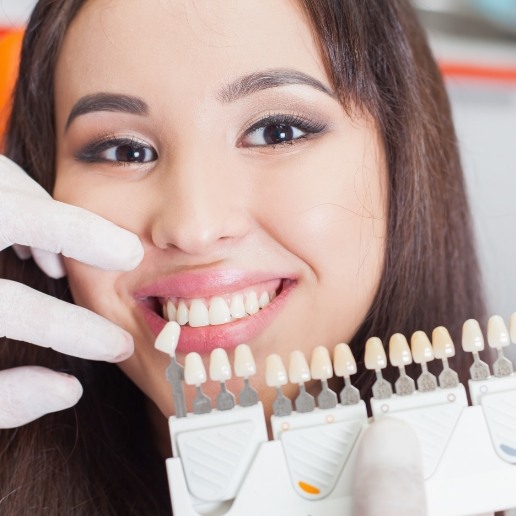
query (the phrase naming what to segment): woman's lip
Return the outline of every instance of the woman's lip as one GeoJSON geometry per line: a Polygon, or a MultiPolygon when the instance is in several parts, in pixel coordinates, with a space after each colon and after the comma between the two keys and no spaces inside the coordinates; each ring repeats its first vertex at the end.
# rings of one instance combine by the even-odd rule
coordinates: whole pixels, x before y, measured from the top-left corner
{"type": "Polygon", "coordinates": [[[239,291],[255,285],[277,279],[294,279],[285,276],[260,273],[251,273],[240,270],[218,270],[214,271],[194,272],[177,273],[168,277],[164,277],[145,286],[135,292],[134,296],[138,301],[150,297],[163,298],[207,298],[239,291]]]}
{"type": "MultiPolygon", "coordinates": [[[[288,283],[274,300],[256,314],[227,324],[194,328],[187,326],[181,326],[181,333],[177,349],[177,353],[188,353],[194,351],[200,353],[207,353],[218,347],[230,350],[240,344],[249,342],[264,330],[283,307],[288,297],[298,283],[294,281],[288,283]]],[[[138,306],[139,310],[155,337],[160,333],[167,322],[142,301],[138,306]]]]}

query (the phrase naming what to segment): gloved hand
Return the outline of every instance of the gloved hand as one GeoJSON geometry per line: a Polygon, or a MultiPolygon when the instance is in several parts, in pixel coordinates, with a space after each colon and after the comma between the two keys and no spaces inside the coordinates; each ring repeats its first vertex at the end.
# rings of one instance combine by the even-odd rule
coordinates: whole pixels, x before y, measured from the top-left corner
{"type": "MultiPolygon", "coordinates": [[[[38,265],[47,275],[56,278],[64,276],[64,269],[59,254],[108,270],[133,270],[143,258],[143,248],[137,236],[85,210],[53,200],[50,195],[18,166],[4,156],[0,156],[0,251],[14,244],[18,255],[23,258],[32,255],[38,265]]],[[[0,279],[0,336],[32,343],[78,357],[113,362],[123,360],[132,354],[134,347],[132,336],[105,319],[83,308],[60,301],[16,282],[0,279]]],[[[0,428],[11,428],[25,424],[45,414],[73,406],[82,395],[82,386],[74,377],[39,367],[19,367],[0,372],[0,428]]]]}
{"type": "Polygon", "coordinates": [[[365,432],[359,446],[353,481],[354,516],[423,516],[427,515],[425,488],[423,479],[422,456],[420,445],[416,435],[408,424],[393,418],[385,418],[372,424],[365,432]]]}

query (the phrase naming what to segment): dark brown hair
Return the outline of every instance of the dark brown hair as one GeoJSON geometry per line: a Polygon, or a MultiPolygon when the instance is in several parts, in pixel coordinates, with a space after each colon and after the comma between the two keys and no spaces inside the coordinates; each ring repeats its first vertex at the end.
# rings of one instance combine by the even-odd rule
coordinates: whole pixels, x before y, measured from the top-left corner
{"type": "MultiPolygon", "coordinates": [[[[298,0],[311,24],[330,78],[345,107],[358,106],[370,112],[376,120],[383,140],[389,175],[388,240],[382,280],[368,315],[350,343],[360,364],[365,340],[374,334],[386,341],[395,331],[408,335],[419,329],[429,332],[437,325],[445,325],[456,340],[463,320],[483,317],[481,291],[461,168],[449,107],[442,80],[421,29],[407,0],[298,0]]],[[[151,515],[170,514],[163,462],[151,445],[150,428],[145,415],[143,395],[113,366],[68,357],[34,347],[3,341],[0,356],[0,368],[37,363],[76,375],[84,385],[85,395],[74,409],[48,416],[14,431],[0,431],[0,510],[1,514],[151,515]]],[[[7,154],[49,191],[53,188],[55,131],[53,97],[53,73],[60,45],[68,26],[85,0],[40,0],[28,25],[6,141],[7,154]]],[[[0,276],[22,282],[71,302],[65,280],[55,281],[46,278],[32,262],[20,263],[9,250],[0,255],[0,276]]],[[[364,394],[369,389],[372,376],[362,373],[358,383],[364,394]]],[[[458,369],[465,369],[457,356],[458,369]]]]}

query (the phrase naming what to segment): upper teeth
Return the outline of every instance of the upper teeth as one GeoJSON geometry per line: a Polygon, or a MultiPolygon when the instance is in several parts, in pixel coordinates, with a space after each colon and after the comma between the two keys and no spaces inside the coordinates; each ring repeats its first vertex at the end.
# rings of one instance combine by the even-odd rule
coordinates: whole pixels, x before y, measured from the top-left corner
{"type": "Polygon", "coordinates": [[[175,302],[171,299],[166,300],[163,304],[163,314],[164,318],[170,321],[177,321],[180,325],[184,325],[188,324],[192,327],[198,327],[223,324],[251,315],[255,314],[262,308],[269,304],[276,294],[274,291],[270,292],[262,292],[258,298],[257,291],[250,291],[245,294],[237,293],[226,297],[214,296],[207,301],[199,298],[190,300],[189,308],[185,299],[180,299],[175,302]]]}

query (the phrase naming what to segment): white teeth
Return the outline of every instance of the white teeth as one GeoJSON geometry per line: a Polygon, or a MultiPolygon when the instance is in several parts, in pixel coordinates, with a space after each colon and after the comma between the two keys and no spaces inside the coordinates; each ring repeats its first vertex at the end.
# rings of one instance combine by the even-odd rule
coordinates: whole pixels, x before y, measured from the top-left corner
{"type": "Polygon", "coordinates": [[[262,308],[263,308],[269,304],[270,302],[269,296],[267,292],[263,292],[260,296],[259,301],[259,307],[262,308]]]}
{"type": "Polygon", "coordinates": [[[205,304],[202,300],[198,299],[194,299],[191,303],[188,317],[189,321],[189,325],[192,327],[201,327],[209,325],[209,315],[208,310],[205,304]]]}
{"type": "Polygon", "coordinates": [[[276,296],[274,291],[269,293],[264,290],[258,299],[257,291],[250,291],[245,294],[241,293],[237,293],[232,295],[219,296],[215,296],[208,300],[200,298],[190,300],[177,298],[165,300],[162,308],[163,318],[169,321],[175,321],[182,326],[189,324],[192,327],[200,327],[210,325],[221,325],[231,322],[236,319],[240,319],[257,313],[268,305],[276,296]]]}
{"type": "Polygon", "coordinates": [[[232,297],[230,307],[230,313],[232,317],[237,319],[242,318],[246,315],[245,307],[244,303],[243,294],[237,294],[232,297]]]}
{"type": "Polygon", "coordinates": [[[252,315],[256,314],[260,309],[258,299],[256,292],[252,291],[247,296],[245,302],[245,309],[247,314],[252,315]]]}
{"type": "Polygon", "coordinates": [[[256,374],[256,366],[250,347],[246,344],[241,344],[236,347],[235,351],[234,360],[234,365],[235,375],[240,378],[246,378],[252,376],[256,374]]]}
{"type": "Polygon", "coordinates": [[[185,325],[188,323],[189,319],[189,311],[184,301],[180,301],[178,305],[177,311],[176,315],[177,321],[180,325],[185,325]]]}
{"type": "Polygon", "coordinates": [[[231,372],[231,368],[228,356],[225,350],[221,348],[216,348],[211,352],[210,356],[209,375],[211,380],[214,381],[224,382],[230,379],[232,374],[231,372]]]}
{"type": "Polygon", "coordinates": [[[366,342],[365,349],[365,353],[364,360],[366,368],[370,370],[379,370],[385,368],[387,365],[387,360],[384,348],[381,340],[377,337],[370,337],[366,342]]]}
{"type": "Polygon", "coordinates": [[[353,356],[350,348],[348,344],[344,343],[339,343],[334,349],[334,359],[333,363],[334,369],[336,376],[347,378],[351,375],[356,374],[357,370],[356,362],[353,356]]]}
{"type": "Polygon", "coordinates": [[[286,369],[280,356],[276,354],[272,354],[267,357],[266,362],[266,384],[270,387],[279,387],[288,383],[288,378],[286,369]]]}
{"type": "Polygon", "coordinates": [[[333,376],[333,368],[328,350],[328,349],[323,346],[318,346],[313,349],[311,362],[310,369],[312,378],[316,380],[327,380],[333,376]]]}
{"type": "Polygon", "coordinates": [[[184,380],[187,385],[193,385],[197,386],[202,384],[206,382],[207,378],[206,371],[201,357],[197,352],[192,352],[187,354],[185,358],[184,369],[184,380]]]}
{"type": "Polygon", "coordinates": [[[404,335],[398,333],[393,335],[392,335],[389,341],[389,358],[392,365],[396,367],[404,366],[412,363],[412,357],[409,345],[404,335]]]}
{"type": "Polygon", "coordinates": [[[291,352],[290,357],[288,374],[290,382],[296,384],[301,384],[307,382],[311,379],[311,375],[309,366],[304,355],[301,351],[298,350],[291,352]]]}
{"type": "Polygon", "coordinates": [[[231,317],[230,310],[225,301],[220,297],[215,297],[210,300],[209,315],[209,325],[218,325],[226,323],[231,321],[231,317]]]}
{"type": "Polygon", "coordinates": [[[174,303],[169,300],[166,305],[166,319],[167,317],[169,321],[176,321],[177,319],[177,310],[174,304],[174,303]]]}

